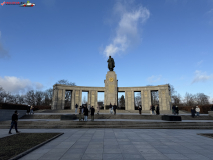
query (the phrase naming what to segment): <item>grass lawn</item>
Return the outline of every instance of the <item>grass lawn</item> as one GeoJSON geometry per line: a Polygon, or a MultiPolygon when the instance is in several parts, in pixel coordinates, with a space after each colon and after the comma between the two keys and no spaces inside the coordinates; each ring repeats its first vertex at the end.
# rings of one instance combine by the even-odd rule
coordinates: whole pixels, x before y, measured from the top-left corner
{"type": "Polygon", "coordinates": [[[0,138],[0,160],[7,160],[29,149],[59,134],[60,133],[22,133],[18,134],[14,134],[14,135],[2,138],[0,138]]]}

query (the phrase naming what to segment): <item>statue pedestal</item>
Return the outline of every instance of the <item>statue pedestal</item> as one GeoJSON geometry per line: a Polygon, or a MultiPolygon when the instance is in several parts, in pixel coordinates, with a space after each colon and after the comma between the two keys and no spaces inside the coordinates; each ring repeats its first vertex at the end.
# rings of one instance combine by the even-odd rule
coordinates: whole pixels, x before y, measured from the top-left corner
{"type": "Polygon", "coordinates": [[[117,97],[118,95],[117,86],[118,88],[117,83],[118,85],[117,80],[117,76],[115,72],[113,71],[108,71],[106,76],[105,85],[105,92],[104,105],[107,106],[105,105],[110,105],[110,102],[112,105],[116,104],[117,106],[117,97]]]}

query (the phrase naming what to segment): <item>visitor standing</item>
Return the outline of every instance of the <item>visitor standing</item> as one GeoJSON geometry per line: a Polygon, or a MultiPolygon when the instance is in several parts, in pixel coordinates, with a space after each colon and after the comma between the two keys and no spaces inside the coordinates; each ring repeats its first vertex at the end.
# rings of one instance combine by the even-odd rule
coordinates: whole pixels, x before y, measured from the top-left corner
{"type": "Polygon", "coordinates": [[[97,113],[99,116],[100,107],[97,103],[97,113]]]}
{"type": "Polygon", "coordinates": [[[152,104],[150,107],[150,113],[152,116],[152,104]]]}
{"type": "Polygon", "coordinates": [[[35,107],[31,106],[30,109],[30,114],[34,114],[33,109],[35,107]]]}
{"type": "Polygon", "coordinates": [[[112,105],[110,109],[109,107],[109,113],[112,114],[113,114],[113,107],[112,105]]]}
{"type": "Polygon", "coordinates": [[[195,109],[197,117],[199,117],[200,109],[197,105],[196,108],[197,109],[195,109]]]}
{"type": "Polygon", "coordinates": [[[75,108],[75,113],[77,113],[77,111],[78,105],[76,103],[75,108]]]}
{"type": "Polygon", "coordinates": [[[140,105],[139,105],[138,109],[139,111],[140,116],[141,114],[142,106],[140,105]]]}
{"type": "Polygon", "coordinates": [[[172,114],[176,115],[175,114],[175,108],[176,108],[174,104],[172,107],[172,114]]]}
{"type": "Polygon", "coordinates": [[[175,109],[175,114],[179,115],[177,114],[179,114],[179,109],[177,105],[175,109]]]}
{"type": "Polygon", "coordinates": [[[30,105],[28,105],[27,108],[27,113],[29,116],[30,112],[30,105]]]}
{"type": "Polygon", "coordinates": [[[191,113],[192,118],[196,117],[195,116],[195,110],[192,106],[191,113]]]}
{"type": "Polygon", "coordinates": [[[211,111],[213,111],[213,104],[211,107],[211,111]]]}
{"type": "Polygon", "coordinates": [[[113,108],[114,112],[114,115],[116,115],[116,111],[117,107],[115,103],[114,104],[113,108]]]}
{"type": "Polygon", "coordinates": [[[82,108],[82,106],[80,106],[79,109],[79,121],[81,121],[82,108]]]}
{"type": "Polygon", "coordinates": [[[156,115],[159,115],[160,113],[159,105],[157,105],[156,108],[156,115]]]}
{"type": "Polygon", "coordinates": [[[87,106],[85,106],[84,111],[84,121],[87,121],[88,115],[88,110],[87,106]]]}
{"type": "Polygon", "coordinates": [[[14,125],[15,127],[16,133],[21,133],[17,130],[17,126],[18,116],[17,109],[12,116],[12,120],[11,125],[9,132],[9,134],[12,134],[11,131],[14,125]]]}
{"type": "Polygon", "coordinates": [[[156,106],[152,105],[152,114],[155,115],[155,107],[156,106]]]}
{"type": "Polygon", "coordinates": [[[94,116],[95,110],[92,105],[91,110],[91,121],[94,121],[94,116]]]}

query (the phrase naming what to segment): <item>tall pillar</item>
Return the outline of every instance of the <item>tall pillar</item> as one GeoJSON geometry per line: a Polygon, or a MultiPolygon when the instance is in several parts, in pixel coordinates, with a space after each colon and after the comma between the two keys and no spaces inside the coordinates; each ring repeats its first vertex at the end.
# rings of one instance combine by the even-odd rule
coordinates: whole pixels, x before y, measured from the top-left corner
{"type": "Polygon", "coordinates": [[[63,88],[62,93],[62,98],[61,109],[64,109],[65,103],[65,92],[66,92],[63,88]]]}
{"type": "Polygon", "coordinates": [[[57,96],[58,92],[57,94],[58,90],[57,89],[53,89],[52,103],[51,108],[52,110],[57,109],[57,104],[58,98],[57,96]]]}
{"type": "Polygon", "coordinates": [[[74,109],[75,109],[75,100],[74,102],[75,97],[74,99],[75,90],[72,90],[71,101],[71,108],[70,106],[71,110],[74,109]]]}
{"type": "Polygon", "coordinates": [[[91,97],[90,99],[91,95],[90,96],[91,92],[90,89],[88,92],[88,104],[91,104],[91,97]]]}
{"type": "Polygon", "coordinates": [[[149,97],[150,91],[148,90],[144,90],[143,93],[143,102],[144,110],[150,110],[150,106],[149,102],[150,96],[149,97]]]}
{"type": "Polygon", "coordinates": [[[79,97],[79,106],[83,105],[82,104],[82,90],[80,90],[79,97]]]}
{"type": "Polygon", "coordinates": [[[96,91],[91,91],[91,101],[90,105],[93,106],[95,106],[96,98],[95,96],[97,95],[95,95],[96,91]]]}
{"type": "Polygon", "coordinates": [[[117,104],[117,76],[115,72],[113,71],[108,71],[106,76],[105,85],[105,95],[106,95],[105,97],[106,101],[104,102],[107,102],[103,105],[107,106],[105,105],[110,105],[110,102],[113,106],[115,102],[116,106],[117,104]]]}
{"type": "Polygon", "coordinates": [[[131,91],[131,110],[135,110],[134,95],[134,91],[131,91]]]}
{"type": "Polygon", "coordinates": [[[142,110],[145,110],[144,102],[143,95],[144,93],[142,89],[141,94],[141,100],[142,110]]]}
{"type": "Polygon", "coordinates": [[[79,107],[79,93],[80,91],[79,90],[75,90],[75,101],[74,105],[76,105],[76,103],[79,107]]]}
{"type": "Polygon", "coordinates": [[[125,110],[129,110],[128,105],[128,95],[126,90],[125,92],[125,110]]]}
{"type": "Polygon", "coordinates": [[[95,108],[97,108],[97,103],[98,99],[97,101],[98,97],[98,94],[97,96],[98,92],[96,90],[95,93],[95,104],[92,106],[95,108]]]}

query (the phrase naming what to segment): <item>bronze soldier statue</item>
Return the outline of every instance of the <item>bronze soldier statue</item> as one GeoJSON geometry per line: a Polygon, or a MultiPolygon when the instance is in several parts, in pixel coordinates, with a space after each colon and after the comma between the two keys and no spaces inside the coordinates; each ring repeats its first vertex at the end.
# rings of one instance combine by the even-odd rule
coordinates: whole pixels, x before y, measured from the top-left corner
{"type": "Polygon", "coordinates": [[[112,59],[110,55],[109,58],[107,62],[108,62],[108,67],[110,71],[113,71],[114,66],[115,68],[115,63],[113,57],[112,59]]]}

